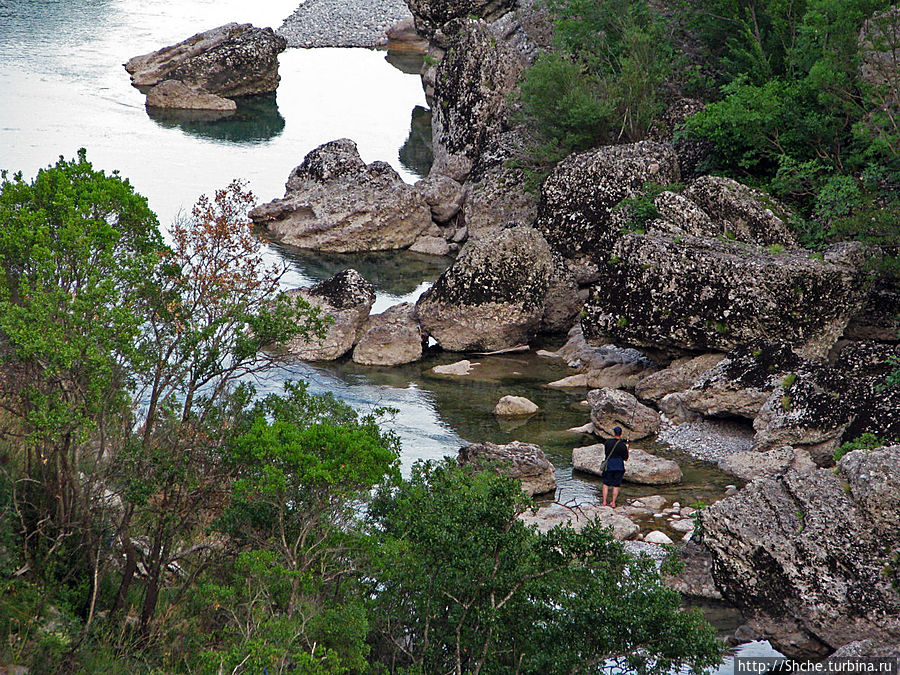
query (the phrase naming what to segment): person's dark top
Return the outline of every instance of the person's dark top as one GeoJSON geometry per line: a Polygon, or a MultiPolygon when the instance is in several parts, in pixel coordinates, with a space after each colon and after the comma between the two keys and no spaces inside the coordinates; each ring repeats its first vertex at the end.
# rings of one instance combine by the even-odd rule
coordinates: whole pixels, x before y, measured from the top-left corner
{"type": "Polygon", "coordinates": [[[605,456],[610,458],[606,468],[607,471],[625,471],[624,461],[628,459],[628,448],[627,443],[622,439],[612,438],[608,438],[603,440],[605,456]]]}

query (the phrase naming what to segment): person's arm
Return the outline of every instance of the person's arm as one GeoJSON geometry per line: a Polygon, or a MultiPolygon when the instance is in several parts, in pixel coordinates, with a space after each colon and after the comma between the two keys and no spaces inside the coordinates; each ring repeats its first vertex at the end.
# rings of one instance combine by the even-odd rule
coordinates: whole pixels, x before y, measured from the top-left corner
{"type": "Polygon", "coordinates": [[[627,442],[624,445],[624,457],[623,459],[627,461],[629,457],[629,446],[627,442]]]}

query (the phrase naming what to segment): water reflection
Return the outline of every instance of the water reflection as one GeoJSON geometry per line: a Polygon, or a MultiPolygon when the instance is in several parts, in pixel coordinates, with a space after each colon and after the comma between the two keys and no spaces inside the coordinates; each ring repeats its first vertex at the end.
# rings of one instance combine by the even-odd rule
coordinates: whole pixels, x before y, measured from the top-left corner
{"type": "Polygon", "coordinates": [[[388,50],[385,57],[386,61],[399,70],[404,73],[418,75],[422,72],[422,68],[424,61],[424,53],[413,51],[388,50]]]}
{"type": "Polygon", "coordinates": [[[431,110],[417,105],[412,110],[409,136],[399,151],[399,160],[402,166],[412,173],[422,177],[427,176],[430,171],[433,161],[432,138],[432,115],[431,110]]]}
{"type": "Polygon", "coordinates": [[[153,108],[147,108],[148,116],[163,128],[177,128],[188,134],[203,138],[240,144],[249,144],[267,141],[280,135],[285,127],[285,121],[279,112],[275,93],[236,98],[237,111],[176,110],[153,108]]]}

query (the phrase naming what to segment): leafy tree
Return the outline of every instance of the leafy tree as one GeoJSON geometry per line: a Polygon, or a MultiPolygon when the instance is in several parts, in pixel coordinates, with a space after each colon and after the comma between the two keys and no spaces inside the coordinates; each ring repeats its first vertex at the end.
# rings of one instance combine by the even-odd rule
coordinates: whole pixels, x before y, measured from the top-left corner
{"type": "Polygon", "coordinates": [[[649,673],[662,673],[684,665],[698,673],[721,660],[721,647],[710,628],[695,611],[681,611],[679,595],[664,588],[652,560],[629,558],[604,529],[594,523],[577,533],[566,527],[541,534],[529,528],[517,517],[530,506],[517,481],[492,474],[467,471],[448,459],[444,464],[420,463],[414,466],[411,478],[392,490],[381,490],[368,512],[378,544],[372,575],[374,637],[379,660],[389,665],[391,673],[565,673],[596,672],[614,665],[649,673]]]}

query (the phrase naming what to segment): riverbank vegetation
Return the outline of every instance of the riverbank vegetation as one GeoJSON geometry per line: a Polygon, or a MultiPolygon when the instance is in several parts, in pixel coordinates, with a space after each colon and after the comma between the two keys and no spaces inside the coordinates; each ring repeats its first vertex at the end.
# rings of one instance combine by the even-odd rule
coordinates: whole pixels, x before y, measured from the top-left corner
{"type": "Polygon", "coordinates": [[[0,663],[28,665],[33,673],[558,673],[593,672],[611,663],[653,674],[681,665],[698,672],[720,660],[722,646],[696,611],[684,611],[649,559],[629,559],[604,530],[535,532],[516,517],[530,506],[513,479],[461,469],[454,463],[415,465],[408,480],[400,477],[398,438],[378,425],[382,410],[363,416],[330,396],[312,396],[302,383],[288,383],[282,393],[259,397],[248,382],[277,358],[277,343],[318,333],[327,319],[278,291],[282,270],[266,266],[245,215],[254,198],[239,181],[203,199],[162,238],[155,215],[124,178],[94,170],[84,153],[41,171],[33,180],[4,176],[0,190],[0,578],[0,663]]]}
{"type": "Polygon", "coordinates": [[[900,46],[890,0],[800,0],[792,2],[708,0],[663,4],[639,0],[547,0],[555,28],[553,46],[525,73],[519,94],[523,117],[539,132],[529,163],[538,173],[570,153],[605,143],[632,142],[654,137],[665,124],[666,105],[686,96],[706,105],[676,131],[676,142],[702,143],[704,159],[696,172],[726,175],[765,190],[795,209],[791,225],[802,244],[815,250],[835,240],[857,239],[884,247],[883,267],[897,276],[900,239],[900,46]]]}

